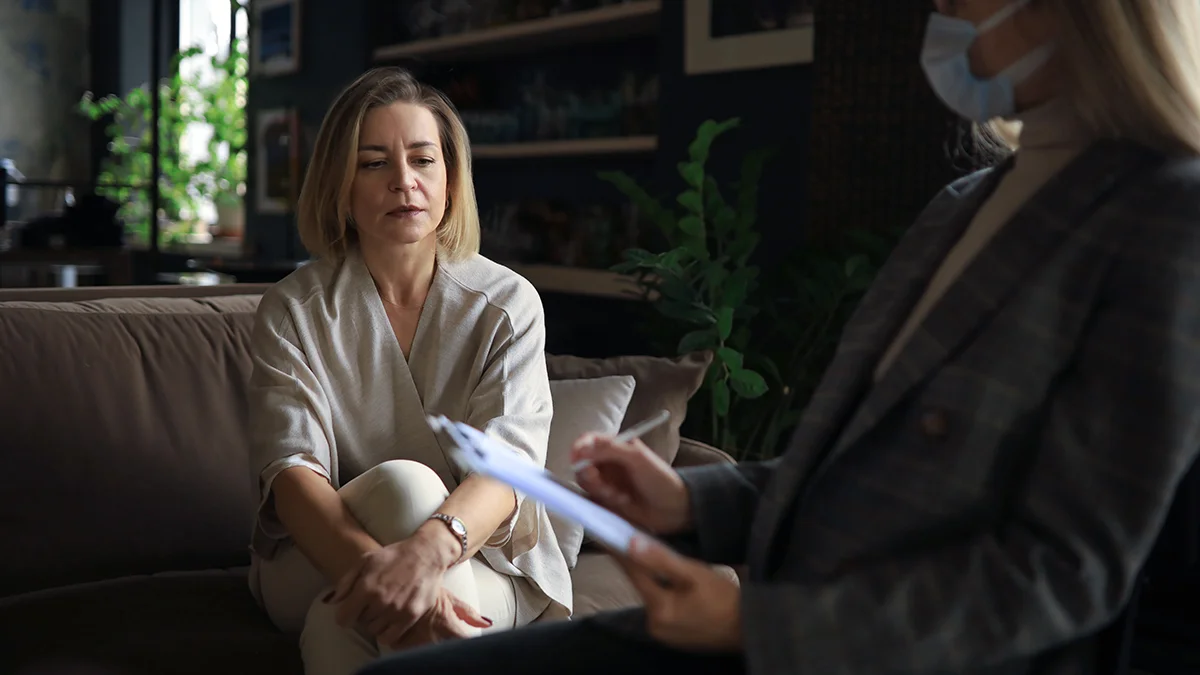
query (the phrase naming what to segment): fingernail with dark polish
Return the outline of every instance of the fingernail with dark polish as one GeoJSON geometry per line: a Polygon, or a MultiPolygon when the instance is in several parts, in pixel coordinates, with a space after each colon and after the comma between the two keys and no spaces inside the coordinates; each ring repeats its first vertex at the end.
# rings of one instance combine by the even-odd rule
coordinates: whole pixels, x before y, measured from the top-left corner
{"type": "Polygon", "coordinates": [[[323,604],[329,604],[335,595],[335,591],[329,591],[322,599],[323,604]]]}
{"type": "Polygon", "coordinates": [[[493,624],[493,622],[490,618],[481,616],[481,618],[490,628],[493,624]]]}

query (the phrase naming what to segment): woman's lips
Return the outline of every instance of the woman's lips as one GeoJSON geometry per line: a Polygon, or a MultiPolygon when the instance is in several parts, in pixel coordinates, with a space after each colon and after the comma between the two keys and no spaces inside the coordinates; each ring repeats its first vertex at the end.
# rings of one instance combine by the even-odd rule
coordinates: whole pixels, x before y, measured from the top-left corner
{"type": "Polygon", "coordinates": [[[395,209],[388,212],[387,215],[398,218],[412,217],[421,213],[423,213],[423,209],[402,208],[400,209],[395,209]]]}

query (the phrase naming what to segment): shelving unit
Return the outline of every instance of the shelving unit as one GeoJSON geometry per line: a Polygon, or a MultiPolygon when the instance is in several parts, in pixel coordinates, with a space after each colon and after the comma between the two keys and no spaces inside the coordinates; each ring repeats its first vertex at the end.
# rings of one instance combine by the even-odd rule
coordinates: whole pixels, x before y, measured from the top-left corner
{"type": "Polygon", "coordinates": [[[533,51],[566,45],[576,45],[651,33],[656,29],[662,0],[638,0],[589,10],[583,10],[545,18],[524,21],[437,38],[414,41],[374,49],[373,58],[377,63],[409,58],[419,58],[431,61],[462,60],[533,51]]]}
{"type": "MultiPolygon", "coordinates": [[[[415,63],[437,64],[430,71],[452,71],[461,63],[469,71],[476,68],[487,72],[494,64],[511,60],[523,64],[531,54],[536,62],[540,53],[558,49],[563,53],[601,43],[625,43],[630,38],[641,47],[651,46],[637,39],[658,34],[664,3],[679,0],[629,0],[618,4],[494,26],[441,37],[374,46],[371,59],[377,63],[415,63]]],[[[640,166],[658,150],[659,138],[650,125],[622,124],[610,133],[640,134],[627,136],[516,141],[508,143],[479,143],[471,146],[472,159],[488,162],[489,170],[503,170],[503,161],[545,158],[600,158],[607,164],[620,164],[626,158],[640,166]]],[[[552,264],[512,264],[508,266],[531,281],[541,292],[639,301],[643,299],[634,278],[600,269],[578,268],[552,264]]],[[[601,60],[598,71],[638,71],[641,61],[629,62],[601,60]]],[[[568,169],[592,173],[585,161],[568,169]]],[[[536,133],[526,128],[520,138],[528,139],[536,133]]],[[[502,86],[491,80],[496,78],[489,75],[489,86],[502,86]]],[[[523,170],[537,172],[539,168],[526,166],[523,170]]],[[[559,52],[548,58],[560,59],[559,52]]]]}
{"type": "Polygon", "coordinates": [[[540,291],[544,291],[632,300],[641,300],[639,290],[632,278],[609,271],[548,265],[532,265],[510,264],[509,267],[526,278],[540,291]]]}
{"type": "Polygon", "coordinates": [[[632,136],[628,137],[575,139],[477,145],[472,147],[472,156],[477,159],[520,158],[614,154],[627,154],[653,152],[658,148],[658,136],[632,136]]]}

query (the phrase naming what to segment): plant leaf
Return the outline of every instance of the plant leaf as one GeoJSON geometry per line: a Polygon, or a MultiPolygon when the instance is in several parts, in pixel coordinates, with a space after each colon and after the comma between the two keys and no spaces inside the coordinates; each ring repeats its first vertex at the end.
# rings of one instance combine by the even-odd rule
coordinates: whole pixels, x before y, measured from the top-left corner
{"type": "Polygon", "coordinates": [[[756,232],[749,230],[743,230],[733,241],[728,250],[729,255],[741,265],[744,265],[758,246],[761,236],[756,232]]]}
{"type": "Polygon", "coordinates": [[[702,123],[698,129],[695,140],[689,146],[689,156],[692,161],[704,164],[707,160],[711,146],[716,137],[740,124],[740,118],[732,118],[723,122],[718,123],[710,119],[702,123]]]}
{"type": "Polygon", "coordinates": [[[734,308],[726,306],[718,309],[715,313],[715,318],[719,336],[722,341],[727,340],[732,332],[732,326],[734,314],[734,308]]]}
{"type": "Polygon", "coordinates": [[[767,392],[768,387],[762,375],[753,370],[743,369],[730,371],[730,382],[735,393],[746,399],[757,399],[767,392]]]}
{"type": "Polygon", "coordinates": [[[731,273],[722,288],[721,298],[724,304],[735,307],[741,305],[747,298],[759,271],[755,265],[737,269],[731,273]]]}
{"type": "Polygon", "coordinates": [[[711,328],[696,330],[688,333],[683,336],[680,341],[677,348],[677,354],[684,355],[700,351],[708,350],[713,348],[717,345],[718,341],[716,334],[711,328]]]}
{"type": "Polygon", "coordinates": [[[686,208],[692,213],[698,216],[702,216],[704,212],[702,199],[700,193],[694,190],[689,190],[680,194],[677,199],[678,203],[686,208]]]}
{"type": "Polygon", "coordinates": [[[689,305],[693,303],[695,299],[695,291],[687,282],[675,275],[663,276],[658,286],[658,289],[666,299],[672,300],[684,305],[689,305]]]}
{"type": "Polygon", "coordinates": [[[621,171],[604,171],[597,174],[599,178],[613,185],[616,189],[627,197],[635,207],[660,228],[669,241],[673,241],[675,219],[674,214],[648,193],[629,175],[621,171]]]}
{"type": "Polygon", "coordinates": [[[663,298],[656,303],[656,309],[666,317],[701,325],[710,325],[716,322],[712,313],[705,308],[690,304],[686,304],[663,298]]]}
{"type": "Polygon", "coordinates": [[[736,372],[743,368],[744,356],[742,353],[728,346],[724,346],[717,349],[717,355],[724,364],[732,371],[736,372]]]}
{"type": "Polygon", "coordinates": [[[718,379],[713,382],[712,387],[712,399],[714,411],[718,417],[724,417],[728,415],[730,406],[730,392],[727,384],[724,379],[718,379]]]}
{"type": "Polygon", "coordinates": [[[705,173],[703,164],[695,161],[689,162],[680,162],[677,166],[680,175],[689,186],[696,189],[700,189],[705,181],[705,173]]]}
{"type": "Polygon", "coordinates": [[[713,220],[716,232],[720,235],[728,234],[738,223],[738,219],[736,214],[733,210],[726,206],[719,207],[713,220]]]}
{"type": "Polygon", "coordinates": [[[679,222],[680,229],[686,234],[692,237],[705,237],[705,231],[704,223],[700,217],[693,215],[683,217],[679,222]]]}

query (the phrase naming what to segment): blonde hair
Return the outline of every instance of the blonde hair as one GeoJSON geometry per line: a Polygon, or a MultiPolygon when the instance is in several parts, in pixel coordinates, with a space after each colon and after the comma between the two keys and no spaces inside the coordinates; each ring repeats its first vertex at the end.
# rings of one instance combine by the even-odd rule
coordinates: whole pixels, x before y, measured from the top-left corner
{"type": "MultiPolygon", "coordinates": [[[[1082,121],[1099,137],[1127,139],[1168,154],[1200,154],[1200,0],[1038,0],[1053,16],[1062,29],[1057,42],[1066,97],[1082,121]]],[[[994,150],[997,140],[1015,149],[1015,130],[1012,124],[997,120],[987,123],[980,142],[994,150]]]]}
{"type": "Polygon", "coordinates": [[[479,252],[480,225],[471,169],[471,159],[468,135],[454,106],[442,92],[420,82],[404,68],[388,67],[373,69],[363,74],[341,92],[329,109],[319,130],[298,201],[297,226],[302,243],[312,256],[342,258],[356,239],[350,211],[350,197],[357,168],[357,149],[362,122],[370,109],[400,102],[422,106],[433,114],[438,125],[441,149],[447,169],[448,206],[436,233],[440,254],[450,259],[460,259],[479,252]]]}

